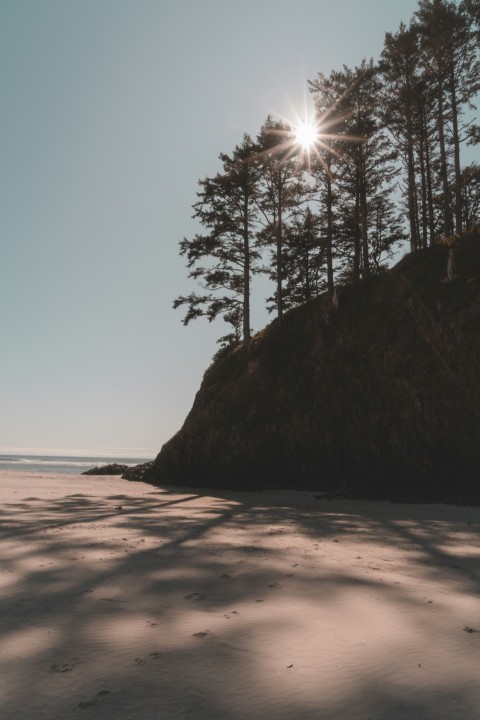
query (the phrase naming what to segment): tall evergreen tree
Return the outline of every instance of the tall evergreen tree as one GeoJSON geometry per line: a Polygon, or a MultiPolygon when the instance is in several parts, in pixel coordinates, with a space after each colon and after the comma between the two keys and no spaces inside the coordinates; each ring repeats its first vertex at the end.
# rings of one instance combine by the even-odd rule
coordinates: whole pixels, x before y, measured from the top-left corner
{"type": "Polygon", "coordinates": [[[328,77],[320,72],[314,81],[308,81],[310,91],[314,96],[316,115],[316,120],[319,136],[312,152],[308,171],[316,183],[314,187],[317,199],[320,205],[319,214],[322,220],[323,247],[324,245],[327,279],[327,289],[330,299],[333,299],[335,281],[334,274],[334,236],[338,196],[337,187],[337,180],[344,158],[341,152],[342,140],[336,133],[341,132],[345,119],[342,113],[342,104],[344,100],[344,88],[338,86],[338,73],[333,73],[328,77]]]}
{"type": "Polygon", "coordinates": [[[404,161],[407,177],[407,203],[410,234],[410,250],[415,251],[419,245],[418,231],[416,215],[415,137],[417,137],[415,123],[416,99],[418,95],[420,67],[419,41],[417,28],[413,25],[408,28],[402,23],[398,32],[386,34],[384,48],[381,55],[380,70],[384,83],[381,93],[381,120],[388,129],[400,158],[404,161]]]}
{"type": "Polygon", "coordinates": [[[261,181],[258,206],[263,219],[263,229],[259,236],[262,244],[272,250],[271,262],[267,268],[268,275],[274,280],[276,289],[274,296],[268,299],[270,303],[269,310],[276,310],[279,321],[281,321],[285,307],[283,295],[283,283],[287,274],[283,257],[287,225],[293,212],[305,197],[305,186],[301,179],[301,165],[295,154],[296,150],[293,130],[286,124],[269,116],[261,128],[257,139],[261,172],[261,181]]]}
{"type": "Polygon", "coordinates": [[[464,3],[457,5],[449,0],[420,0],[416,15],[420,29],[424,62],[436,88],[437,112],[437,126],[440,149],[440,170],[443,192],[444,222],[445,233],[449,236],[454,229],[461,233],[462,225],[462,179],[460,153],[460,144],[468,138],[465,126],[461,125],[464,112],[480,89],[480,61],[478,55],[478,44],[472,23],[472,15],[468,13],[464,3]],[[453,198],[450,188],[453,184],[453,198]]]}
{"type": "Polygon", "coordinates": [[[468,229],[472,229],[480,226],[480,164],[472,162],[471,164],[463,168],[462,175],[462,184],[463,202],[462,201],[464,228],[468,229]]]}
{"type": "Polygon", "coordinates": [[[260,168],[255,159],[257,155],[257,147],[249,136],[245,135],[241,146],[236,146],[231,156],[221,153],[220,158],[223,164],[223,172],[199,182],[201,189],[194,207],[194,216],[208,232],[202,235],[198,234],[191,240],[183,239],[180,243],[180,254],[186,256],[189,277],[197,281],[206,293],[199,294],[195,291],[186,296],[180,296],[174,302],[174,308],[184,305],[188,308],[183,321],[185,325],[197,317],[206,316],[210,322],[220,315],[232,328],[232,332],[220,339],[226,342],[237,341],[242,337],[245,342],[249,342],[251,331],[250,306],[250,284],[252,274],[258,270],[255,265],[260,255],[253,245],[258,214],[257,206],[260,176],[260,168]]]}
{"type": "MultiPolygon", "coordinates": [[[[342,71],[333,71],[328,78],[320,73],[316,80],[310,82],[311,91],[320,98],[316,106],[321,108],[329,101],[337,118],[335,133],[326,135],[330,151],[336,165],[336,186],[338,195],[337,224],[337,236],[343,244],[342,253],[347,256],[351,275],[355,279],[368,276],[372,270],[371,261],[374,200],[376,196],[382,196],[382,203],[384,207],[393,190],[394,164],[395,155],[379,121],[379,96],[381,84],[374,63],[363,60],[359,67],[352,69],[344,66],[342,71]]],[[[385,230],[384,241],[389,237],[392,244],[399,238],[396,230],[389,235],[385,230]]],[[[331,192],[331,164],[327,175],[330,179],[326,186],[331,192]]],[[[388,200],[389,212],[394,213],[393,203],[388,200]]],[[[325,113],[320,112],[319,118],[320,128],[325,113]]],[[[374,212],[378,216],[378,206],[374,212]]]]}
{"type": "Polygon", "coordinates": [[[284,294],[284,302],[286,308],[304,303],[319,295],[325,288],[326,280],[325,268],[326,256],[325,238],[321,234],[321,218],[317,215],[308,206],[296,214],[287,230],[284,257],[286,272],[286,280],[284,294]]]}

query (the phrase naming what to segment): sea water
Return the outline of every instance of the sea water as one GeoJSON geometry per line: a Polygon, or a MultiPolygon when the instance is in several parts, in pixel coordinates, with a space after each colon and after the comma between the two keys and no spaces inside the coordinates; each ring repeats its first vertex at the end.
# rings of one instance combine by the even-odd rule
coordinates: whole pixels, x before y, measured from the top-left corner
{"type": "Polygon", "coordinates": [[[79,474],[92,468],[109,464],[115,463],[132,466],[146,462],[152,458],[129,458],[107,457],[82,457],[60,456],[38,456],[37,455],[0,455],[0,471],[5,470],[23,472],[40,472],[44,473],[79,474]]]}

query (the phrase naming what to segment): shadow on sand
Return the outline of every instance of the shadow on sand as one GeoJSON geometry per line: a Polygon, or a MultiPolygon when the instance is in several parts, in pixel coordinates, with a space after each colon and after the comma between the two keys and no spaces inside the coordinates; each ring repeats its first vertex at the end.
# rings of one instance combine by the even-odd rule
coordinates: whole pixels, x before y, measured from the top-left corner
{"type": "Polygon", "coordinates": [[[480,593],[480,565],[472,548],[480,544],[480,509],[325,500],[308,493],[248,494],[143,488],[143,494],[130,495],[125,483],[126,492],[102,497],[78,493],[50,499],[33,495],[3,506],[0,512],[3,590],[0,602],[0,632],[3,717],[13,719],[86,717],[151,720],[174,718],[244,720],[265,715],[276,720],[369,718],[373,720],[475,718],[479,708],[480,692],[470,660],[480,649],[480,616],[476,626],[468,602],[480,593]],[[467,599],[457,610],[449,603],[452,596],[467,599]],[[403,632],[391,618],[404,619],[403,632]],[[461,657],[461,667],[447,667],[461,657]],[[365,600],[374,608],[364,614],[365,600]],[[410,638],[420,637],[418,648],[410,638]]]}

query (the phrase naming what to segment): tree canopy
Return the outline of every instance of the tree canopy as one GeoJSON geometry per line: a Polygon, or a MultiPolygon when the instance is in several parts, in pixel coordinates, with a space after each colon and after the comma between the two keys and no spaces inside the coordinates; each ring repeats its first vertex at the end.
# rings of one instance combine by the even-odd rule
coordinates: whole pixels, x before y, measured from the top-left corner
{"type": "Polygon", "coordinates": [[[189,276],[199,288],[174,300],[174,307],[185,306],[184,325],[201,316],[211,321],[221,316],[230,330],[218,340],[224,344],[247,342],[251,339],[251,281],[255,274],[264,273],[274,288],[265,305],[281,322],[284,310],[326,291],[333,300],[335,286],[345,282],[355,282],[384,270],[393,254],[407,243],[411,253],[476,227],[480,220],[480,166],[475,162],[462,166],[462,146],[480,144],[480,126],[472,120],[475,100],[480,92],[480,7],[475,0],[421,0],[408,26],[402,23],[396,32],[387,32],[379,61],[363,59],[355,68],[344,66],[307,82],[316,108],[311,148],[302,147],[293,124],[268,116],[254,140],[247,134],[230,154],[220,153],[222,168],[214,177],[201,179],[193,216],[204,231],[180,242],[180,252],[186,259],[189,276]]]}

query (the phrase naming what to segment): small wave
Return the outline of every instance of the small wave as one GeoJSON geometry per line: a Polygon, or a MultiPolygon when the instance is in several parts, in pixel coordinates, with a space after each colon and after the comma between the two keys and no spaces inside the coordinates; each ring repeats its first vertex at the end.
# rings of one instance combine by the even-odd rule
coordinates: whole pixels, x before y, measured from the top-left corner
{"type": "Polygon", "coordinates": [[[37,464],[58,466],[59,465],[65,466],[80,467],[88,467],[92,465],[92,462],[79,461],[57,460],[43,460],[35,461],[29,460],[28,463],[37,464]]]}
{"type": "Polygon", "coordinates": [[[0,458],[0,462],[3,464],[35,464],[36,462],[35,460],[24,458],[2,458],[4,457],[0,458]]]}
{"type": "Polygon", "coordinates": [[[3,465],[11,464],[12,465],[60,466],[65,467],[79,467],[90,468],[94,466],[106,465],[115,462],[134,467],[133,466],[138,463],[129,462],[125,462],[122,460],[117,460],[113,461],[108,459],[101,459],[81,460],[51,459],[11,458],[0,458],[0,463],[3,465]]]}

